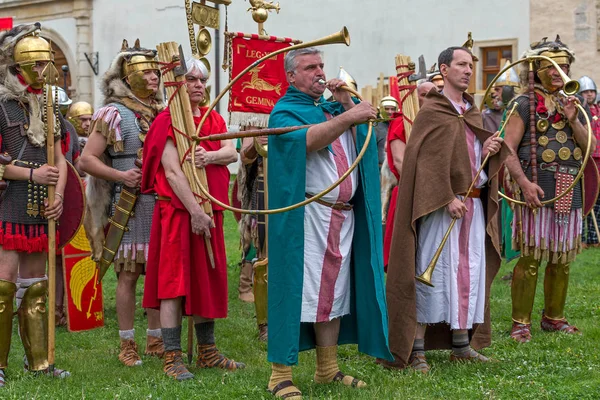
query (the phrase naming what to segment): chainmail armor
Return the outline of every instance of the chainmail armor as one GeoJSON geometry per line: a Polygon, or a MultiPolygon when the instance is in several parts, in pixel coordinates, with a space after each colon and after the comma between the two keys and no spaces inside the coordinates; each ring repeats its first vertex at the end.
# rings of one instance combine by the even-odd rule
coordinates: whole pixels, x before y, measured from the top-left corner
{"type": "MultiPolygon", "coordinates": [[[[135,167],[134,163],[137,156],[137,152],[143,145],[139,137],[140,130],[137,124],[137,118],[134,112],[119,103],[111,103],[106,106],[116,107],[122,119],[120,123],[121,131],[123,139],[123,152],[115,152],[113,146],[109,146],[108,153],[111,159],[113,168],[120,171],[126,171],[135,167]]],[[[140,194],[137,199],[134,211],[134,215],[129,218],[128,225],[129,230],[124,233],[121,244],[148,244],[150,240],[150,233],[155,200],[154,195],[140,194]]],[[[110,215],[114,214],[115,209],[114,206],[119,200],[121,188],[121,184],[116,184],[115,189],[113,202],[111,206],[110,215]]]]}
{"type": "MultiPolygon", "coordinates": [[[[32,163],[32,168],[37,168],[47,162],[46,146],[37,147],[28,142],[20,159],[18,156],[27,138],[25,126],[29,121],[27,109],[23,108],[17,100],[10,100],[5,102],[0,102],[0,132],[2,136],[2,152],[6,152],[15,160],[32,163]]],[[[18,180],[10,180],[7,188],[0,197],[0,220],[3,224],[8,223],[30,225],[47,225],[47,221],[39,214],[35,217],[27,214],[28,192],[30,185],[28,181],[18,180]]],[[[38,206],[43,204],[46,190],[46,185],[37,185],[37,196],[31,196],[32,201],[37,201],[38,206]]],[[[56,146],[60,145],[58,136],[55,136],[56,146]]]]}

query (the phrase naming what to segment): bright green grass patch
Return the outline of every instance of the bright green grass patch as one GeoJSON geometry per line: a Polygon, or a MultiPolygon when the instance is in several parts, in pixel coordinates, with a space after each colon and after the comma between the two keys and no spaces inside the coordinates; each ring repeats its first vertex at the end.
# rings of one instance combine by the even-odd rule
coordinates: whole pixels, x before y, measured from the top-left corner
{"type": "MultiPolygon", "coordinates": [[[[294,368],[294,380],[308,399],[600,399],[600,248],[585,251],[572,266],[567,311],[570,322],[576,324],[583,332],[582,337],[543,333],[538,326],[543,302],[543,275],[541,271],[533,318],[533,340],[527,344],[518,344],[510,339],[510,287],[501,277],[510,271],[514,263],[503,266],[492,289],[493,346],[483,352],[497,361],[489,364],[450,364],[447,352],[427,352],[433,370],[428,376],[405,371],[387,371],[375,364],[371,358],[358,353],[355,346],[340,347],[340,365],[344,371],[365,380],[370,385],[364,390],[347,389],[336,385],[317,385],[312,382],[315,362],[314,352],[302,352],[299,366],[294,368]]],[[[63,328],[57,330],[56,366],[72,371],[72,377],[62,380],[32,376],[22,370],[22,347],[15,328],[8,371],[8,386],[0,392],[0,399],[271,399],[265,389],[271,371],[266,359],[266,345],[258,342],[253,305],[243,304],[237,297],[240,252],[237,227],[231,213],[225,213],[225,230],[229,268],[229,318],[216,324],[217,345],[227,355],[248,365],[245,370],[232,373],[215,370],[191,370],[196,376],[194,380],[179,383],[166,378],[162,372],[162,361],[143,356],[144,365],[126,369],[117,359],[119,343],[115,310],[115,275],[109,272],[104,279],[105,327],[90,332],[69,333],[63,328]]],[[[142,309],[138,309],[136,315],[136,339],[142,352],[145,345],[145,320],[142,309]]],[[[141,304],[142,282],[138,286],[138,305],[141,304]]],[[[185,350],[185,333],[182,344],[185,350]]]]}

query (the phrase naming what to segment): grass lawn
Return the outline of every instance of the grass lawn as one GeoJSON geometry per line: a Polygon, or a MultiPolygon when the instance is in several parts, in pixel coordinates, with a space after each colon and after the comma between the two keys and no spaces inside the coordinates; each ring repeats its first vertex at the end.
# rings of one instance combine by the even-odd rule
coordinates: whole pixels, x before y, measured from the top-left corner
{"type": "MultiPolygon", "coordinates": [[[[335,384],[317,385],[312,383],[315,361],[314,351],[301,353],[299,366],[294,369],[294,380],[307,399],[600,399],[600,249],[585,250],[572,266],[567,312],[570,321],[582,330],[583,336],[544,333],[538,328],[543,301],[543,276],[540,277],[534,310],[533,339],[529,344],[518,344],[509,338],[511,301],[509,284],[499,278],[509,272],[513,265],[503,265],[492,291],[493,346],[483,352],[497,361],[489,364],[455,365],[448,361],[448,352],[429,352],[428,357],[432,366],[431,374],[425,376],[407,371],[387,371],[376,365],[371,358],[358,353],[355,346],[340,347],[340,363],[342,370],[365,380],[370,385],[364,390],[347,389],[335,384]]],[[[126,369],[117,359],[119,343],[115,310],[115,275],[109,272],[104,279],[105,327],[90,332],[70,333],[63,328],[57,330],[56,366],[72,371],[72,377],[63,380],[32,376],[22,371],[22,346],[14,328],[8,372],[8,386],[0,392],[0,399],[270,399],[272,397],[265,391],[271,368],[266,360],[266,345],[258,342],[253,305],[244,304],[237,299],[238,266],[239,254],[237,229],[231,213],[225,213],[225,231],[229,264],[229,318],[216,324],[217,345],[224,353],[247,364],[247,369],[233,373],[216,370],[192,370],[197,378],[180,384],[165,377],[162,372],[162,360],[143,357],[143,366],[126,369]]],[[[145,321],[142,308],[136,311],[136,338],[142,352],[145,344],[145,321]]],[[[142,286],[142,281],[138,286],[138,304],[141,304],[142,286]]]]}

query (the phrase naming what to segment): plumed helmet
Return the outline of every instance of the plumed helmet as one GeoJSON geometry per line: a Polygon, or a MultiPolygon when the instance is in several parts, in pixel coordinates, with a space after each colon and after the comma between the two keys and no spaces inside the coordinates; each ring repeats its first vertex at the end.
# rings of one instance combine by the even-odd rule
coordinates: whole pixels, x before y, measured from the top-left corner
{"type": "Polygon", "coordinates": [[[597,92],[597,88],[595,82],[588,76],[582,76],[582,77],[578,79],[578,80],[580,87],[578,93],[585,91],[591,90],[597,92]]]}

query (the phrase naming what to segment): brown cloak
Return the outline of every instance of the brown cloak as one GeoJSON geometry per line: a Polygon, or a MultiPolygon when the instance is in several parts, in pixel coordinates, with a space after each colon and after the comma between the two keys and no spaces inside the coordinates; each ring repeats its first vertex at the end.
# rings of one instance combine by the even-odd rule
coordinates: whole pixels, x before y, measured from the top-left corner
{"type": "MultiPolygon", "coordinates": [[[[465,123],[470,127],[481,143],[494,134],[483,129],[481,115],[475,104],[463,115],[458,114],[450,100],[433,89],[428,94],[425,104],[416,117],[406,149],[398,195],[386,289],[389,319],[389,338],[391,351],[395,358],[394,363],[378,360],[388,367],[403,368],[407,366],[416,330],[415,273],[417,223],[418,219],[450,203],[457,194],[465,194],[472,180],[472,175],[465,133],[465,123]]],[[[489,159],[486,169],[489,180],[481,195],[486,215],[486,295],[484,324],[476,325],[471,333],[473,348],[489,347],[491,341],[489,298],[490,288],[501,262],[498,234],[498,173],[501,163],[510,150],[503,144],[500,154],[489,159]]],[[[428,326],[425,341],[426,349],[436,349],[451,348],[451,332],[448,325],[440,323],[428,326]]],[[[473,98],[465,93],[464,97],[473,105],[473,98]]]]}

